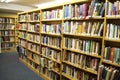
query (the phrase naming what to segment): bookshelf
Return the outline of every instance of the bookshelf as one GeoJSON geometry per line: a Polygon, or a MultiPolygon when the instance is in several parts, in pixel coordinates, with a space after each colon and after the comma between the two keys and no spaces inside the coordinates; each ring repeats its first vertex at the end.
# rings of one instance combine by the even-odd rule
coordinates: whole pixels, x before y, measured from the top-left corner
{"type": "Polygon", "coordinates": [[[119,26],[120,28],[119,19],[120,21],[119,12],[119,1],[105,0],[75,0],[77,1],[73,1],[65,3],[61,5],[43,8],[31,11],[20,13],[18,14],[19,22],[22,27],[19,31],[19,41],[21,46],[24,50],[23,51],[23,55],[26,55],[22,57],[19,57],[28,64],[28,67],[30,67],[36,71],[41,76],[46,80],[99,80],[104,79],[109,80],[111,75],[111,78],[111,79],[116,78],[120,75],[115,76],[115,74],[119,73],[120,63],[120,52],[119,54],[120,49],[119,40],[120,33],[119,26]],[[106,74],[102,74],[105,70],[106,74]],[[35,16],[39,14],[38,18],[35,16]],[[106,4],[107,6],[104,5],[106,4]]]}
{"type": "Polygon", "coordinates": [[[9,17],[5,16],[7,17],[0,17],[0,30],[1,44],[1,52],[11,52],[16,50],[15,46],[16,48],[16,46],[15,42],[16,44],[15,33],[15,28],[16,22],[15,21],[15,17],[9,17]]]}

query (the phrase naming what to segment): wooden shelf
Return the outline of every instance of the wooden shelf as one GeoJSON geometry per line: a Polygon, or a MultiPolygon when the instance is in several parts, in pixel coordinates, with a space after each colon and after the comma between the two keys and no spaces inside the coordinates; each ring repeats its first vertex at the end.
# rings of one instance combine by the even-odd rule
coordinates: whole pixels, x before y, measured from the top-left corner
{"type": "Polygon", "coordinates": [[[105,41],[114,42],[120,43],[120,39],[116,40],[118,39],[111,39],[105,38],[105,41]]]}
{"type": "Polygon", "coordinates": [[[0,42],[3,43],[15,43],[15,41],[3,41],[5,42],[0,42]]]}
{"type": "Polygon", "coordinates": [[[14,29],[0,29],[0,31],[14,31],[14,29]]]}
{"type": "Polygon", "coordinates": [[[36,62],[36,61],[29,57],[27,57],[28,59],[37,64],[40,65],[40,63],[36,62]]]}
{"type": "Polygon", "coordinates": [[[76,50],[65,48],[62,49],[66,50],[77,53],[88,56],[97,58],[101,58],[101,56],[100,56],[96,54],[97,55],[90,53],[84,52],[76,50]]]}
{"type": "Polygon", "coordinates": [[[98,40],[102,40],[104,38],[100,36],[94,36],[86,35],[74,34],[69,34],[63,33],[64,37],[65,36],[78,37],[76,38],[81,37],[83,39],[89,39],[98,40]]]}
{"type": "Polygon", "coordinates": [[[22,46],[23,48],[27,48],[26,47],[20,44],[20,46],[22,46]]]}
{"type": "Polygon", "coordinates": [[[15,37],[15,35],[2,35],[0,36],[7,37],[15,37]]]}
{"type": "Polygon", "coordinates": [[[97,75],[97,71],[90,70],[86,69],[74,64],[72,64],[69,62],[63,61],[63,63],[65,63],[69,65],[77,68],[83,70],[83,71],[88,72],[92,74],[97,75]]]}
{"type": "Polygon", "coordinates": [[[45,56],[41,54],[42,57],[46,58],[55,62],[59,64],[60,64],[62,63],[56,60],[45,56]]]}
{"type": "Polygon", "coordinates": [[[102,62],[106,64],[111,65],[116,67],[120,67],[120,64],[114,63],[107,61],[103,60],[102,62]]]}
{"type": "Polygon", "coordinates": [[[72,77],[64,73],[62,73],[62,77],[63,76],[71,80],[74,80],[72,77]]]}
{"type": "Polygon", "coordinates": [[[26,38],[18,37],[19,38],[25,40],[26,40],[26,38]]]}
{"type": "Polygon", "coordinates": [[[59,34],[52,33],[54,34],[50,33],[45,33],[43,32],[40,34],[45,35],[57,37],[61,37],[61,35],[59,34]]]}
{"type": "Polygon", "coordinates": [[[28,23],[40,23],[40,21],[28,21],[28,23]]]}
{"type": "Polygon", "coordinates": [[[39,43],[34,41],[28,40],[26,41],[30,42],[40,45],[40,41],[39,43]]]}
{"type": "Polygon", "coordinates": [[[43,22],[48,21],[46,22],[55,21],[62,21],[62,19],[42,19],[43,22]]]}
{"type": "Polygon", "coordinates": [[[106,19],[120,19],[120,16],[106,16],[106,19]]]}
{"type": "Polygon", "coordinates": [[[46,80],[50,80],[49,77],[48,78],[45,74],[39,73],[42,78],[46,80]]]}
{"type": "Polygon", "coordinates": [[[61,49],[53,46],[47,45],[42,43],[41,45],[54,49],[58,50],[62,50],[61,49]]]}
{"type": "Polygon", "coordinates": [[[26,30],[21,29],[18,31],[22,31],[26,32],[26,30]]]}
{"type": "Polygon", "coordinates": [[[93,17],[89,18],[70,18],[64,19],[66,18],[62,19],[65,21],[69,20],[67,21],[75,21],[88,20],[104,20],[104,17],[93,17]]]}
{"type": "Polygon", "coordinates": [[[53,69],[52,69],[52,71],[58,74],[59,76],[60,74],[61,73],[57,71],[53,69]]]}
{"type": "Polygon", "coordinates": [[[31,49],[26,49],[28,50],[40,56],[40,52],[35,51],[31,49]]]}
{"type": "Polygon", "coordinates": [[[29,33],[40,34],[39,32],[27,31],[29,33]]]}

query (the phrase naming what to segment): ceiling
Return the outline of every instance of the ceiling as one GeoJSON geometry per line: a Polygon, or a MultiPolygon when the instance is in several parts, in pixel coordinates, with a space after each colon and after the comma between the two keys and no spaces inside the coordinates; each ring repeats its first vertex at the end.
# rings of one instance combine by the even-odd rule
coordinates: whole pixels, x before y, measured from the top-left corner
{"type": "Polygon", "coordinates": [[[38,8],[38,5],[46,3],[56,1],[54,0],[8,0],[8,2],[9,3],[1,2],[1,0],[0,1],[0,13],[3,12],[12,13],[16,13],[22,11],[26,11],[38,8]]]}

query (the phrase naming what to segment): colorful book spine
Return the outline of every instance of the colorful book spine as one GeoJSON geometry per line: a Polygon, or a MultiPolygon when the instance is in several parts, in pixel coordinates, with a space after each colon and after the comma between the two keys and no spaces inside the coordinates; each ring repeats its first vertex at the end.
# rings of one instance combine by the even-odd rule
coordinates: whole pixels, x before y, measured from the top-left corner
{"type": "Polygon", "coordinates": [[[43,24],[42,31],[44,33],[57,34],[61,34],[61,24],[53,24],[49,25],[47,24],[43,24]]]}
{"type": "Polygon", "coordinates": [[[120,53],[120,49],[116,47],[105,47],[103,58],[105,61],[108,61],[112,63],[119,64],[120,64],[120,60],[119,62],[120,56],[119,57],[120,53]]]}

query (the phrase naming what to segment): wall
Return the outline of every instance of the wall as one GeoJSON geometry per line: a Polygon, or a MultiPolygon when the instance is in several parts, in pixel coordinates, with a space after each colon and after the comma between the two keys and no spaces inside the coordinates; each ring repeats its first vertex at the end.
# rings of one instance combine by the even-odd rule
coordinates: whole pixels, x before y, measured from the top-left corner
{"type": "Polygon", "coordinates": [[[1,12],[3,13],[0,12],[0,16],[3,17],[1,16],[6,17],[6,16],[9,17],[17,17],[17,14],[13,13],[5,13],[1,12]]]}

